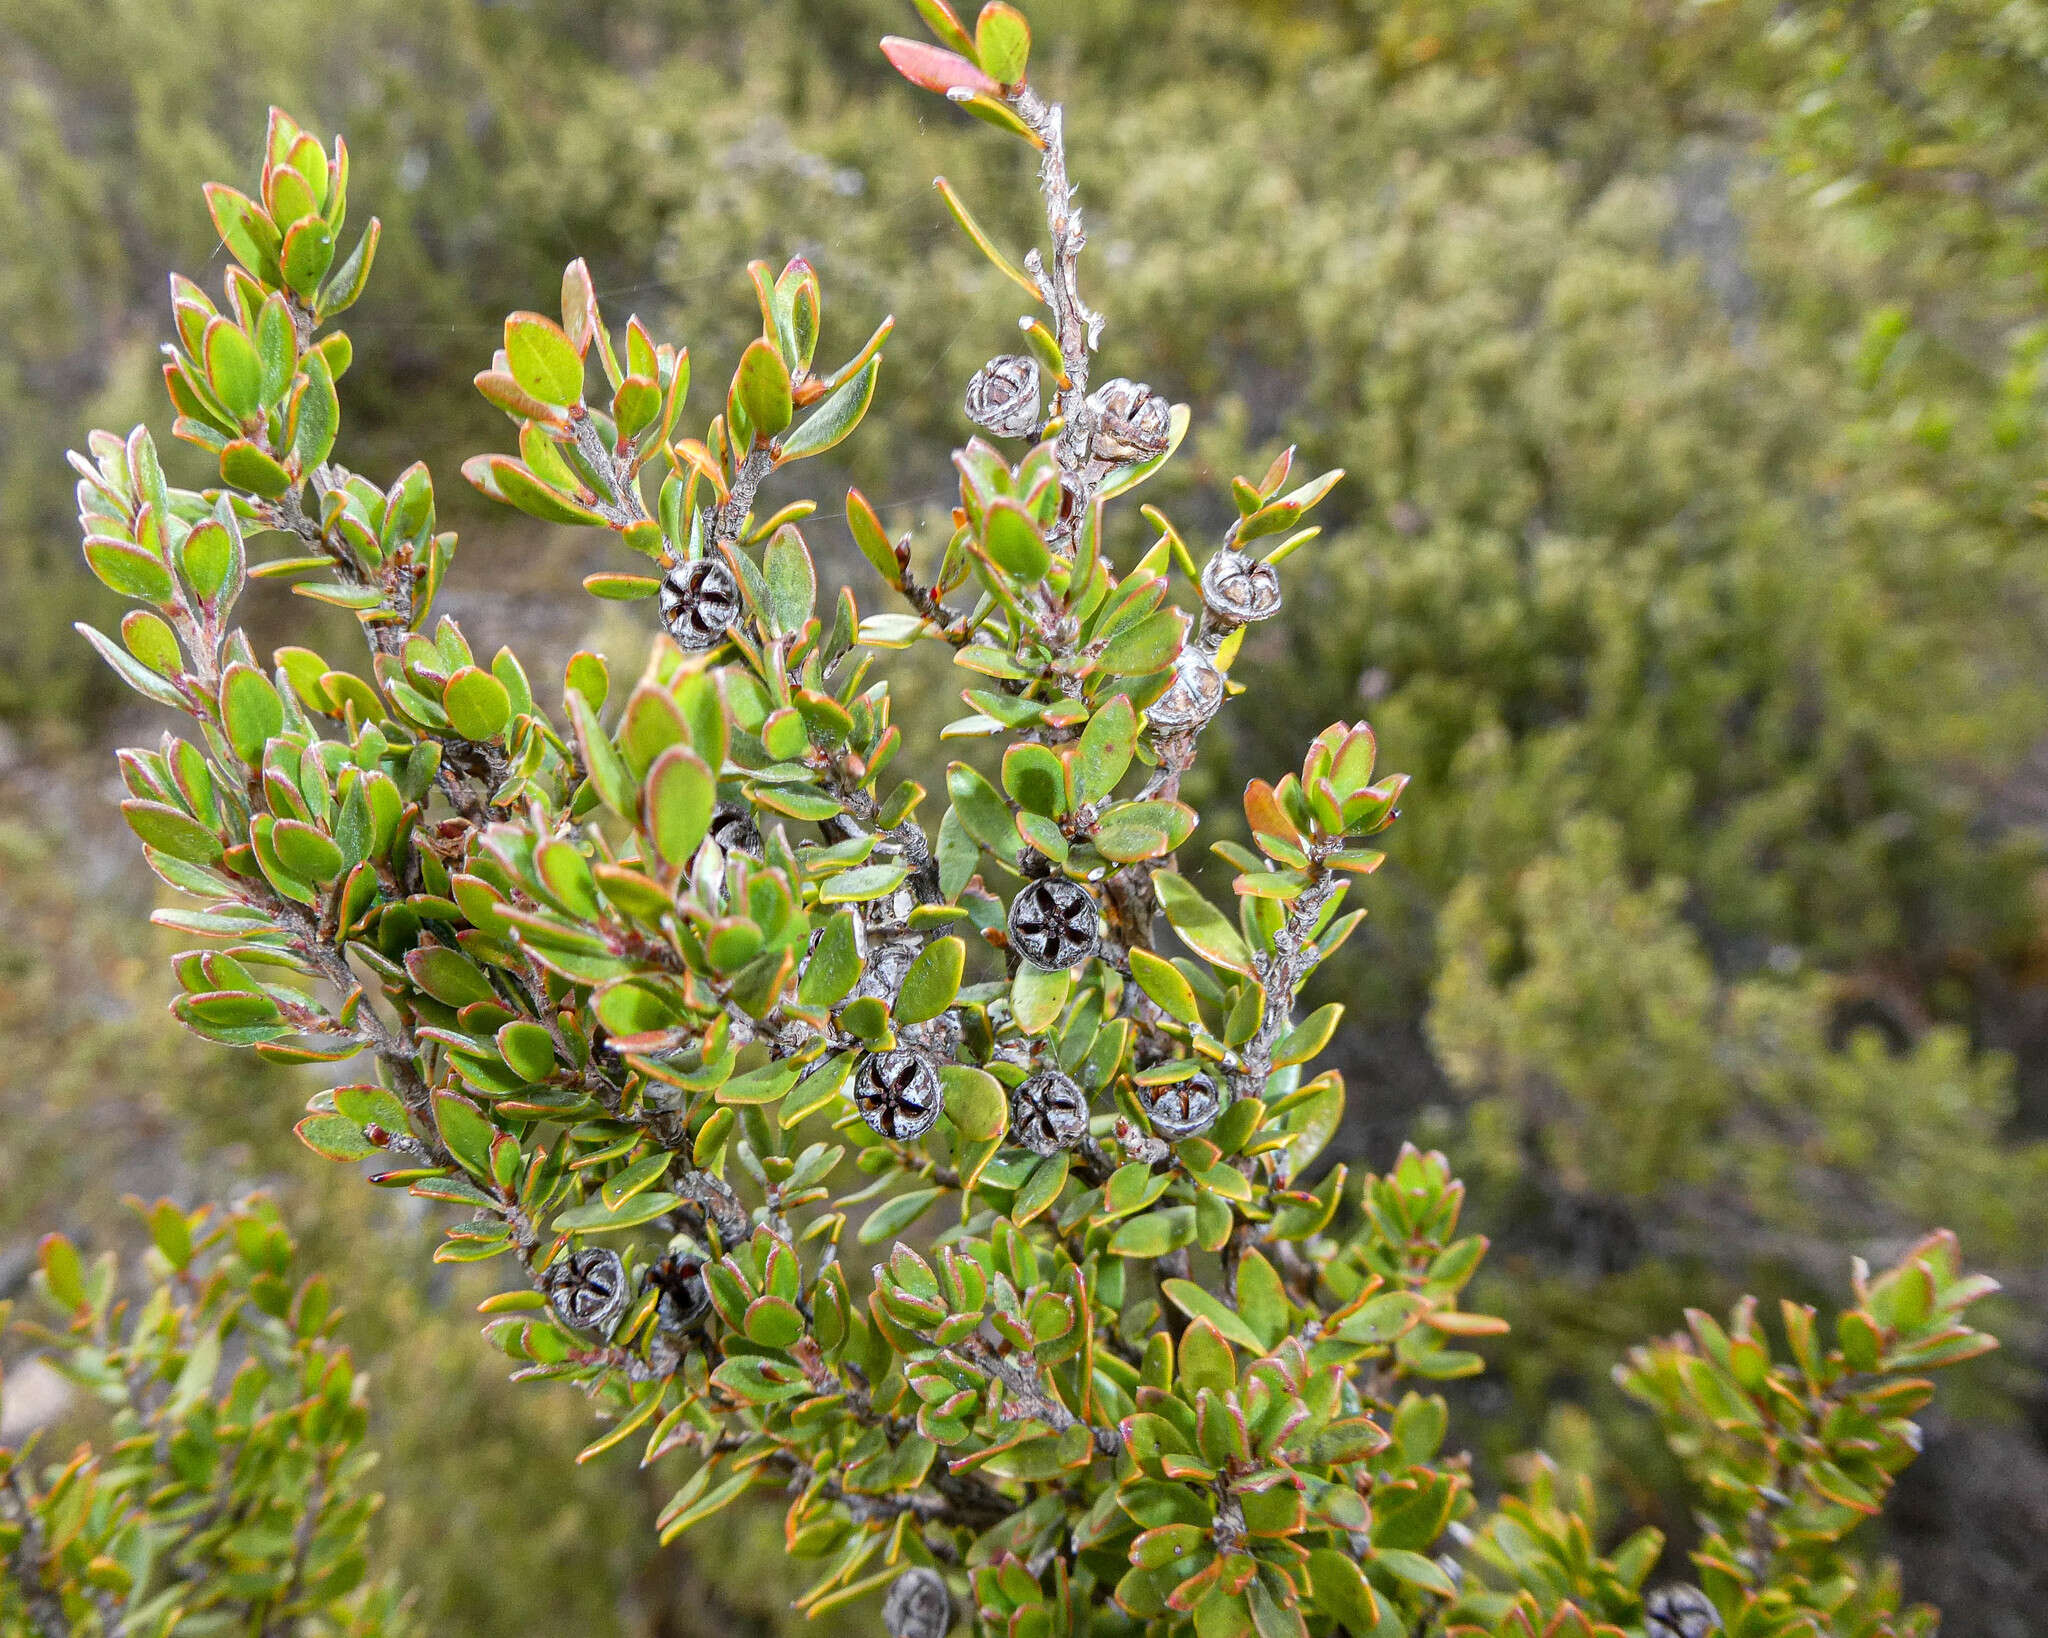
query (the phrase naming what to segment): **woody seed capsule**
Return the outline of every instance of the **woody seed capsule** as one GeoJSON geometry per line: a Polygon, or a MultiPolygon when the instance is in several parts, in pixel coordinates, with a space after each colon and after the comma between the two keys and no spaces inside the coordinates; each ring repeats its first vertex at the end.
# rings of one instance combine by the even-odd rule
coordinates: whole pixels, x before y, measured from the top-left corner
{"type": "Polygon", "coordinates": [[[645,1284],[659,1291],[656,1309],[657,1323],[666,1330],[685,1331],[698,1323],[710,1309],[710,1297],[702,1270],[709,1257],[702,1247],[687,1236],[679,1235],[671,1240],[668,1252],[645,1273],[645,1284]]]}
{"type": "Polygon", "coordinates": [[[1096,900],[1086,887],[1065,877],[1047,877],[1028,883],[1012,900],[1008,917],[1009,942],[1028,963],[1045,971],[1069,970],[1093,954],[1098,940],[1096,900]]]}
{"type": "Polygon", "coordinates": [[[1196,732],[1219,711],[1225,692],[1223,675],[1202,651],[1192,647],[1184,650],[1175,667],[1174,678],[1165,691],[1146,708],[1146,717],[1155,736],[1167,736],[1196,732]]]}
{"type": "Polygon", "coordinates": [[[1214,1123],[1222,1111],[1222,1102],[1216,1084],[1207,1075],[1195,1074],[1186,1079],[1165,1085],[1140,1087],[1138,1097],[1140,1106],[1158,1135],[1171,1142],[1198,1135],[1214,1123]]]}
{"type": "Polygon", "coordinates": [[[1036,431],[1040,417],[1041,399],[1037,366],[1031,358],[1020,355],[1005,355],[992,360],[975,373],[966,391],[965,410],[968,418],[981,428],[999,437],[1029,437],[1036,431]]]}
{"type": "Polygon", "coordinates": [[[950,1595],[943,1579],[936,1571],[924,1566],[912,1566],[895,1579],[884,1599],[883,1622],[889,1638],[942,1638],[952,1623],[953,1613],[950,1595]]]}
{"type": "Polygon", "coordinates": [[[1106,383],[1089,397],[1088,403],[1097,420],[1089,453],[1097,460],[1118,464],[1141,462],[1165,453],[1170,437],[1170,408],[1165,397],[1143,384],[1118,377],[1106,383]]]}
{"type": "Polygon", "coordinates": [[[601,1248],[584,1248],[551,1268],[547,1273],[548,1298],[556,1313],[570,1325],[609,1338],[624,1312],[629,1297],[623,1262],[617,1252],[601,1248]]]}
{"type": "Polygon", "coordinates": [[[895,1049],[870,1055],[863,1061],[855,1077],[853,1095],[856,1108],[870,1127],[884,1138],[908,1142],[927,1133],[936,1122],[942,1106],[942,1090],[936,1070],[922,1054],[910,1049],[895,1049]]]}
{"type": "Polygon", "coordinates": [[[1266,620],[1281,611],[1281,596],[1278,573],[1270,563],[1229,547],[1219,550],[1204,567],[1200,585],[1205,608],[1216,618],[1236,625],[1266,620]]]}
{"type": "Polygon", "coordinates": [[[1672,1584],[1650,1591],[1645,1600],[1645,1626],[1647,1638],[1706,1638],[1722,1626],[1718,1610],[1700,1588],[1687,1584],[1672,1584]]]}
{"type": "Polygon", "coordinates": [[[739,585],[730,567],[719,558],[706,557],[682,561],[669,570],[661,584],[659,603],[662,622],[680,648],[697,653],[713,648],[723,641],[726,630],[743,612],[739,585]]]}
{"type": "Polygon", "coordinates": [[[750,809],[737,804],[720,802],[715,805],[708,833],[722,851],[729,854],[737,851],[759,856],[761,845],[760,834],[750,809]]]}
{"type": "Polygon", "coordinates": [[[1071,1076],[1049,1069],[1027,1079],[1010,1093],[1010,1141],[1044,1157],[1077,1145],[1088,1131],[1089,1108],[1086,1096],[1071,1076]]]}

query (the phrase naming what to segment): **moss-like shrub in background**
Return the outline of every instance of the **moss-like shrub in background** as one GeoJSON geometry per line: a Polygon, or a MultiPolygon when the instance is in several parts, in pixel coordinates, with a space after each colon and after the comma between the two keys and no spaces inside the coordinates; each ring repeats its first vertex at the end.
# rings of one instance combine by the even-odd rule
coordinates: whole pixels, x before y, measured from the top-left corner
{"type": "MultiPolygon", "coordinates": [[[[938,43],[886,42],[897,70],[1038,151],[1048,244],[1012,264],[950,189],[947,204],[1031,304],[1019,341],[968,384],[968,413],[996,439],[961,449],[952,536],[921,565],[854,491],[847,525],[903,610],[862,617],[850,589],[822,608],[800,500],[756,516],[762,483],[851,434],[876,390],[886,325],[837,370],[814,369],[823,303],[809,264],[755,268],[762,323],[700,437],[687,435],[688,352],[606,326],[580,262],[564,275],[560,319],[517,312],[479,389],[517,424],[517,451],[468,463],[476,487],[543,520],[611,531],[648,566],[589,577],[598,595],[653,601],[666,632],[633,685],[579,653],[551,712],[508,649],[483,664],[432,603],[455,554],[422,465],[382,487],[331,463],[350,343],[328,325],[368,277],[376,224],[343,253],[348,159],[274,115],[259,194],[208,193],[232,267],[219,302],[181,281],[165,373],[182,435],[217,458],[221,488],[171,487],[147,433],[96,436],[78,468],[88,562],[138,609],[94,646],[139,694],[192,719],[194,739],[123,754],[127,814],[159,876],[195,901],[159,919],[207,945],[177,959],[177,1016],[197,1033],[299,1064],[373,1055],[378,1078],[316,1095],[300,1136],[336,1160],[388,1157],[375,1181],[468,1208],[435,1255],[521,1266],[487,1331],[526,1376],[577,1379],[610,1419],[589,1455],[628,1442],[689,1469],[662,1522],[672,1536],[757,1488],[791,1491],[787,1541],[812,1612],[880,1592],[897,1638],[936,1638],[956,1608],[1020,1634],[1192,1624],[1200,1632],[1924,1632],[1932,1623],[1842,1545],[1916,1449],[1923,1372],[1991,1345],[1958,1316],[1990,1283],[1964,1277],[1947,1237],[1922,1240],[1827,1326],[1789,1303],[1773,1340],[1748,1307],[1631,1356],[1623,1385],[1654,1409],[1699,1499],[1696,1584],[1646,1588],[1662,1542],[1647,1530],[1596,1553],[1577,1487],[1539,1468],[1522,1495],[1481,1513],[1429,1383],[1472,1375],[1500,1321],[1458,1306],[1486,1244],[1456,1232],[1462,1192],[1442,1158],[1409,1148],[1383,1177],[1308,1172],[1343,1115],[1341,1081],[1302,1073],[1337,1027],[1335,1004],[1296,1016],[1298,990],[1358,923],[1343,904],[1401,796],[1362,723],[1317,734],[1298,772],[1244,791],[1247,846],[1220,842],[1238,912],[1227,917],[1176,868],[1197,816],[1179,797],[1200,733],[1228,703],[1243,632],[1279,611],[1282,575],[1336,473],[1300,481],[1287,454],[1229,486],[1236,518],[1201,558],[1159,511],[1154,545],[1125,570],[1108,557],[1102,509],[1170,458],[1189,417],[1140,382],[1090,380],[1101,318],[1085,304],[1060,113],[1030,86],[1022,16],[991,4],[969,34],[939,0],[919,0],[938,43]],[[918,643],[952,649],[970,711],[945,736],[1006,746],[948,769],[942,811],[888,766],[903,744],[876,661],[918,643]],[[368,678],[291,647],[262,664],[230,616],[248,575],[275,575],[358,616],[372,653],[368,678]],[[893,1247],[866,1277],[842,1262],[845,1243],[893,1247]],[[243,542],[268,533],[287,548],[252,566],[243,542]]],[[[6,1522],[11,1619],[30,1632],[382,1622],[389,1603],[355,1591],[361,1506],[316,1508],[329,1390],[279,1410],[221,1360],[281,1321],[320,1335],[282,1285],[274,1230],[238,1230],[228,1286],[254,1266],[247,1308],[155,1298],[130,1320],[61,1239],[46,1245],[42,1288],[70,1320],[70,1367],[124,1403],[108,1467],[13,1465],[6,1522]],[[193,1457],[238,1440],[279,1454],[252,1465],[193,1457]]],[[[151,1220],[176,1293],[192,1217],[159,1210],[151,1220]]]]}

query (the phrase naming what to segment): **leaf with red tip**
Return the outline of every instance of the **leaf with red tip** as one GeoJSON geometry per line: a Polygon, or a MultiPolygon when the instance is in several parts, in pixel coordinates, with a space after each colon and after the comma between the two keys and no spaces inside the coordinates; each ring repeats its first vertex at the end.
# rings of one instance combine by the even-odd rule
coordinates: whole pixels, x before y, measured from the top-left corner
{"type": "Polygon", "coordinates": [[[922,88],[943,95],[955,89],[997,97],[1001,95],[1001,86],[972,61],[955,53],[927,43],[892,36],[882,39],[881,49],[891,64],[905,79],[922,88]]]}

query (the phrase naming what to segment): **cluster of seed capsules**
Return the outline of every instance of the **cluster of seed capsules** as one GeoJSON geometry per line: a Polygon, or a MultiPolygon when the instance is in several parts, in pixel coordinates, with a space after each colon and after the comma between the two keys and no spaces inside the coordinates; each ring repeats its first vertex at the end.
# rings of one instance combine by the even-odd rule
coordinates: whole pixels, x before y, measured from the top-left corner
{"type": "MultiPolygon", "coordinates": [[[[667,570],[660,587],[659,610],[664,627],[685,652],[705,652],[722,643],[729,627],[743,615],[743,592],[729,563],[710,554],[680,561],[667,570]]],[[[1087,398],[1093,426],[1088,457],[1103,471],[1160,456],[1169,448],[1171,413],[1166,397],[1143,384],[1118,377],[1099,388],[1087,398]]],[[[966,397],[966,414],[980,427],[1002,437],[1031,437],[1040,430],[1043,414],[1037,364],[1025,355],[1007,355],[991,361],[973,376],[966,397]]],[[[1271,585],[1271,612],[1278,612],[1277,580],[1271,585]]]]}
{"type": "MultiPolygon", "coordinates": [[[[546,1274],[548,1301],[558,1316],[571,1327],[610,1339],[636,1295],[636,1282],[618,1251],[602,1247],[584,1247],[551,1265],[546,1274]]],[[[654,1316],[660,1329],[677,1335],[695,1329],[710,1312],[710,1294],[702,1273],[709,1253],[687,1234],[674,1235],[662,1257],[638,1275],[637,1289],[658,1292],[654,1316]]]]}
{"type": "MultiPolygon", "coordinates": [[[[1281,593],[1274,568],[1225,545],[1202,574],[1203,630],[1186,651],[1168,688],[1148,708],[1148,721],[1160,735],[1193,734],[1215,714],[1225,694],[1223,677],[1210,658],[1221,637],[1237,626],[1278,614],[1281,593]]],[[[1014,895],[1007,916],[1008,946],[1019,960],[1048,973],[1071,970],[1095,955],[1100,935],[1098,904],[1089,887],[1068,878],[1044,875],[1028,882],[1014,895]]],[[[874,1131],[893,1142],[913,1142],[933,1128],[943,1108],[943,1087],[933,1059],[916,1046],[903,1045],[867,1055],[850,1088],[857,1111],[874,1131]]],[[[1164,396],[1141,383],[1117,377],[1087,396],[1090,433],[1086,458],[1097,474],[1164,454],[1170,443],[1171,409],[1164,396]]],[[[710,555],[677,562],[662,579],[659,607],[664,626],[681,649],[702,653],[717,647],[744,612],[743,592],[729,563],[710,555]]],[[[1081,1144],[1089,1134],[1088,1096],[1071,1076],[1049,1067],[1027,1076],[1010,1093],[1010,1141],[1044,1157],[1081,1144]]],[[[967,387],[965,410],[974,424],[1001,438],[1035,438],[1046,426],[1038,366],[1028,355],[1005,355],[981,367],[967,387]]],[[[1140,1104],[1158,1138],[1171,1142],[1200,1134],[1223,1113],[1223,1097],[1212,1078],[1198,1073],[1178,1082],[1140,1089],[1140,1104]]],[[[719,840],[754,850],[759,840],[734,835],[719,840]]],[[[742,810],[731,810],[734,827],[747,821],[742,810]]],[[[611,1299],[593,1295],[600,1309],[611,1299]]]]}
{"type": "MultiPolygon", "coordinates": [[[[1065,877],[1046,876],[1029,881],[1012,899],[1007,918],[1008,944],[1021,961],[1046,972],[1069,971],[1095,954],[1099,938],[1097,902],[1089,887],[1065,877]]],[[[856,1073],[851,1090],[855,1106],[870,1127],[885,1138],[904,1143],[923,1136],[936,1123],[942,1107],[942,1085],[931,1059],[915,1047],[903,1046],[868,1055],[856,1073]]],[[[1044,1157],[1079,1145],[1088,1135],[1090,1111],[1086,1093],[1070,1075],[1047,1067],[1027,1077],[1010,1092],[1010,1141],[1044,1157]]],[[[1184,1081],[1141,1090],[1141,1105],[1157,1135],[1169,1141],[1194,1136],[1212,1124],[1222,1112],[1221,1095],[1211,1078],[1198,1074],[1184,1081]]]]}

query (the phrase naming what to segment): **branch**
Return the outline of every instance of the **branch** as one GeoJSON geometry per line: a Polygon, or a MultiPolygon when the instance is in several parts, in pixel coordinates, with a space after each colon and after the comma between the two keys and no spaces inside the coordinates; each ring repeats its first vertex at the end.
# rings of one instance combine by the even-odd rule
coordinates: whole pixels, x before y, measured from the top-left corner
{"type": "Polygon", "coordinates": [[[948,1358],[1003,1386],[1006,1391],[1006,1411],[1013,1409],[1019,1414],[1013,1419],[1042,1421],[1058,1433],[1082,1424],[1089,1427],[1096,1448],[1102,1455],[1119,1455],[1125,1447],[1121,1433],[1113,1428],[1085,1424],[1042,1386],[1035,1368],[1028,1371],[1012,1360],[1004,1359],[978,1337],[971,1336],[955,1347],[944,1350],[948,1358]]]}
{"type": "Polygon", "coordinates": [[[1011,97],[1010,106],[1043,145],[1040,177],[1052,247],[1050,267],[1035,248],[1027,254],[1026,265],[1041,287],[1052,310],[1065,379],[1055,398],[1063,424],[1054,451],[1068,499],[1049,539],[1055,550],[1070,552],[1075,531],[1106,471],[1091,458],[1096,418],[1088,403],[1089,354],[1099,343],[1103,320],[1081,297],[1077,263],[1086,239],[1074,189],[1067,171],[1062,107],[1047,103],[1026,84],[1011,97]]]}
{"type": "Polygon", "coordinates": [[[740,538],[742,529],[760,485],[775,468],[775,460],[769,448],[757,444],[743,459],[731,483],[727,498],[711,511],[708,547],[735,546],[740,538]]]}
{"type": "MultiPolygon", "coordinates": [[[[26,1612],[43,1638],[70,1638],[75,1629],[65,1612],[61,1593],[51,1587],[42,1567],[49,1556],[42,1523],[17,1468],[0,1487],[0,1516],[18,1524],[21,1534],[7,1562],[8,1573],[19,1589],[26,1612]]],[[[86,1595],[98,1613],[103,1629],[112,1633],[120,1619],[120,1609],[108,1592],[90,1589],[86,1595]]]]}
{"type": "Polygon", "coordinates": [[[1239,1051],[1239,1066],[1229,1071],[1235,1096],[1260,1096],[1272,1071],[1272,1052],[1293,1024],[1293,1006],[1296,992],[1321,954],[1312,940],[1322,912],[1343,886],[1343,878],[1318,858],[1310,859],[1309,884],[1290,904],[1286,920],[1275,935],[1273,954],[1255,962],[1265,993],[1265,1006],[1258,1029],[1239,1051]]]}

